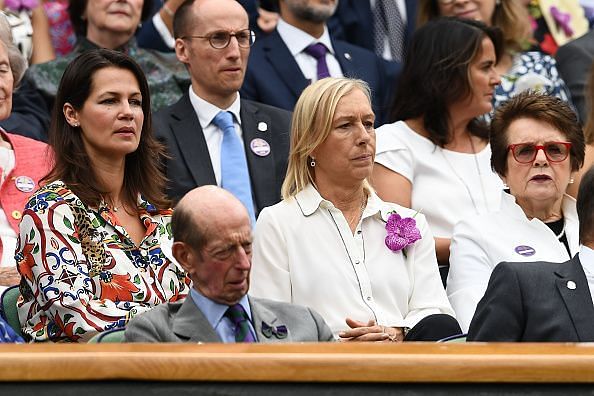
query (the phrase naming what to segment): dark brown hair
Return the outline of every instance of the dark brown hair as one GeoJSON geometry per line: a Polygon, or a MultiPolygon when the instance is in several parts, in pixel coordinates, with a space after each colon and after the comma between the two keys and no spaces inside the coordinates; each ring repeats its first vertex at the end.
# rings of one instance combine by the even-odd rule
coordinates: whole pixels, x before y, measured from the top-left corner
{"type": "Polygon", "coordinates": [[[594,167],[591,167],[583,176],[581,179],[578,193],[576,206],[579,222],[579,239],[581,244],[594,243],[594,167]]]}
{"type": "Polygon", "coordinates": [[[69,103],[77,110],[81,109],[88,98],[93,87],[93,78],[97,71],[109,67],[128,70],[134,74],[140,88],[144,118],[139,145],[136,151],[127,155],[125,161],[124,190],[129,204],[136,204],[137,194],[141,193],[145,199],[159,209],[166,209],[171,205],[164,193],[166,179],[159,167],[164,155],[164,147],[153,137],[150,104],[150,98],[148,84],[140,66],[130,57],[123,53],[106,49],[97,49],[84,52],[73,60],[67,67],[61,79],[56,98],[49,134],[49,142],[54,150],[54,167],[43,180],[47,182],[61,180],[87,205],[98,206],[106,192],[98,181],[83,143],[80,128],[71,126],[66,120],[63,111],[64,104],[69,103]]]}
{"type": "MultiPolygon", "coordinates": [[[[493,43],[498,60],[502,50],[502,39],[500,29],[491,28],[480,22],[444,17],[429,22],[417,30],[413,37],[399,81],[391,112],[391,122],[422,117],[425,128],[429,134],[428,138],[435,144],[442,147],[452,140],[449,129],[449,106],[471,94],[472,90],[469,78],[469,66],[480,55],[483,40],[488,37],[493,43]]],[[[484,139],[488,139],[488,128],[486,124],[474,118],[468,126],[470,133],[484,139]]]]}
{"type": "Polygon", "coordinates": [[[594,144],[594,63],[593,63],[590,74],[586,90],[586,109],[587,119],[584,128],[585,139],[587,144],[592,145],[594,144]]]}
{"type": "Polygon", "coordinates": [[[525,91],[503,103],[496,111],[491,123],[490,143],[492,152],[491,161],[492,169],[501,176],[506,176],[509,139],[507,133],[512,122],[521,118],[527,118],[546,123],[554,127],[565,135],[567,139],[572,145],[570,151],[571,170],[576,171],[583,165],[585,153],[585,139],[575,112],[562,100],[556,97],[541,93],[525,91]]]}

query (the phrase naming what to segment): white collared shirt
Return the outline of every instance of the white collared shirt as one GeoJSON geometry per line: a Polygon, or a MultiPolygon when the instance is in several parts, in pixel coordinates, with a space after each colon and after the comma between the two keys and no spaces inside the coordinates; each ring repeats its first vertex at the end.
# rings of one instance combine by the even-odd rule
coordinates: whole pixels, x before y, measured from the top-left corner
{"type": "Polygon", "coordinates": [[[594,250],[586,246],[582,245],[579,252],[579,259],[585,273],[593,303],[594,305],[594,250]]]}
{"type": "Polygon", "coordinates": [[[317,60],[310,55],[304,52],[308,46],[319,42],[325,45],[328,50],[326,57],[326,62],[331,77],[343,77],[343,73],[332,45],[327,27],[325,26],[323,35],[318,39],[299,29],[289,24],[280,17],[277,27],[277,31],[293,56],[306,79],[312,82],[317,81],[317,60]]]}
{"type": "Polygon", "coordinates": [[[190,85],[189,92],[190,101],[196,113],[206,141],[210,157],[216,180],[218,186],[221,186],[221,146],[223,134],[221,130],[212,121],[220,111],[228,111],[233,114],[234,122],[237,133],[243,145],[240,112],[240,98],[238,93],[235,101],[226,109],[221,109],[196,95],[190,85]]]}
{"type": "Polygon", "coordinates": [[[395,211],[403,217],[415,217],[415,211],[398,205],[381,201],[375,193],[371,193],[354,236],[341,211],[330,202],[322,198],[315,188],[309,185],[294,197],[264,209],[257,220],[253,250],[250,295],[308,306],[320,313],[335,335],[348,328],[344,320],[348,317],[367,323],[371,318],[381,325],[403,327],[412,327],[423,318],[431,314],[442,313],[453,315],[453,311],[448,301],[440,279],[435,253],[434,241],[423,214],[417,214],[415,220],[423,238],[407,249],[406,256],[401,252],[393,252],[387,248],[384,241],[386,236],[385,223],[390,211],[395,211]]]}

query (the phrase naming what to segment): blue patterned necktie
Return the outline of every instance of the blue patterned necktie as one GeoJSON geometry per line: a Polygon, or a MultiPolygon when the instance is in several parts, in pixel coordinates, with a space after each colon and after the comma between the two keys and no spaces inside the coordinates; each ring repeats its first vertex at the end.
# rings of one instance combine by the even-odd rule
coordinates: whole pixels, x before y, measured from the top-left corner
{"type": "Polygon", "coordinates": [[[381,57],[383,56],[384,42],[384,38],[388,36],[388,41],[392,60],[399,62],[403,62],[403,50],[405,35],[405,25],[398,6],[394,0],[377,0],[373,10],[374,22],[374,34],[376,54],[381,57]]]}
{"type": "Polygon", "coordinates": [[[242,305],[238,303],[228,308],[224,315],[225,317],[229,318],[235,327],[234,334],[235,332],[235,341],[239,343],[240,342],[251,343],[257,342],[252,333],[250,329],[248,316],[242,305]]]}
{"type": "Polygon", "coordinates": [[[221,147],[221,186],[230,192],[235,196],[244,204],[248,211],[252,224],[255,225],[255,217],[250,180],[245,152],[241,141],[235,130],[232,113],[225,111],[221,111],[214,117],[213,122],[217,127],[223,131],[223,137],[221,147]]]}

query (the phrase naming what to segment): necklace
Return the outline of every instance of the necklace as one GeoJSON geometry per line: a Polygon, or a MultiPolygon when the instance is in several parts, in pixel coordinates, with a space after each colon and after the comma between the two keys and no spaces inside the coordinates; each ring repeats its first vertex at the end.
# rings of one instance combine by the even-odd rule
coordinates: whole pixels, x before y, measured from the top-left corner
{"type": "MultiPolygon", "coordinates": [[[[474,195],[472,193],[471,189],[464,179],[460,175],[444,153],[444,148],[438,147],[442,157],[454,175],[460,182],[464,187],[469,197],[474,208],[476,214],[480,214],[479,206],[475,199],[474,195]]],[[[471,136],[469,134],[469,140],[472,152],[472,154],[479,181],[484,206],[487,207],[487,199],[485,189],[484,182],[477,155],[474,143],[471,136]]]]}
{"type": "Polygon", "coordinates": [[[360,208],[359,209],[353,216],[350,220],[346,219],[349,226],[351,230],[357,225],[361,218],[367,202],[367,196],[368,195],[364,194],[362,199],[360,208]]]}

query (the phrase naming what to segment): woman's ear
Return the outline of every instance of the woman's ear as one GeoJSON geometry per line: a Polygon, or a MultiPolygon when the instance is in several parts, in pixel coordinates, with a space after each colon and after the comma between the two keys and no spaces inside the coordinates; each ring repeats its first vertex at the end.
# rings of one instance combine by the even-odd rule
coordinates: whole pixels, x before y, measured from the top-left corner
{"type": "Polygon", "coordinates": [[[73,127],[79,127],[80,125],[78,114],[78,113],[70,103],[65,103],[63,107],[63,113],[68,124],[72,126],[73,127]]]}

